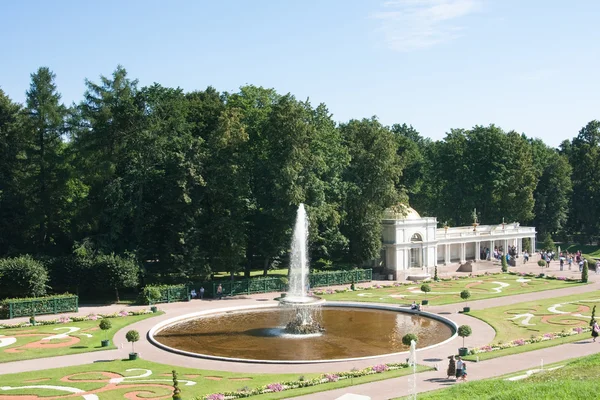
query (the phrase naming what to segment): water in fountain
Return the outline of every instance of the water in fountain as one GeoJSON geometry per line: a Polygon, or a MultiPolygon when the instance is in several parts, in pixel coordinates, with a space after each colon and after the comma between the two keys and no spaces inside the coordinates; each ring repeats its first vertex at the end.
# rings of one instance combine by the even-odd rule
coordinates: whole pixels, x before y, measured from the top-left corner
{"type": "Polygon", "coordinates": [[[308,235],[308,220],[304,206],[304,204],[300,204],[297,213],[296,222],[294,228],[291,249],[289,284],[289,289],[286,296],[280,299],[281,304],[292,310],[292,317],[286,325],[286,331],[289,333],[302,334],[311,334],[321,331],[322,329],[318,321],[318,316],[320,309],[319,305],[324,301],[320,298],[308,295],[308,253],[307,249],[308,235]]]}
{"type": "Polygon", "coordinates": [[[297,298],[301,301],[307,297],[308,267],[307,245],[308,239],[308,220],[305,209],[304,204],[300,204],[297,211],[297,215],[292,238],[290,264],[289,285],[288,296],[297,298]]]}

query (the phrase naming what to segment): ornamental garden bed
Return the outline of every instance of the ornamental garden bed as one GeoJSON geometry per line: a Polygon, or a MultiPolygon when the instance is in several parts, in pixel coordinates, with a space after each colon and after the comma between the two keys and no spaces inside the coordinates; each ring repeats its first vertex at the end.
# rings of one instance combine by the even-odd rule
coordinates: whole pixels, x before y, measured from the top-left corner
{"type": "MultiPolygon", "coordinates": [[[[472,311],[471,315],[491,325],[496,330],[496,336],[494,342],[480,348],[472,349],[470,359],[477,357],[481,360],[554,346],[565,343],[590,339],[590,323],[594,307],[600,305],[600,294],[595,292],[556,298],[544,299],[485,309],[478,311],[472,311]]],[[[594,318],[600,318],[600,306],[594,318]]]]}
{"type": "MultiPolygon", "coordinates": [[[[406,375],[412,372],[412,368],[406,368],[406,364],[375,365],[366,369],[326,374],[265,374],[237,373],[176,367],[140,360],[133,361],[116,361],[31,372],[3,375],[2,387],[0,387],[0,399],[3,395],[20,396],[63,396],[81,390],[77,395],[81,396],[92,392],[98,394],[104,400],[135,398],[137,394],[143,391],[145,399],[149,400],[170,397],[173,392],[172,369],[177,371],[179,388],[183,399],[219,399],[239,397],[250,397],[257,400],[286,398],[406,375]],[[66,387],[72,392],[65,392],[66,387]],[[305,387],[289,388],[303,385],[305,387]]],[[[418,366],[418,372],[431,369],[418,366]]]]}
{"type": "Polygon", "coordinates": [[[72,354],[102,350],[113,349],[117,347],[112,343],[108,346],[102,348],[101,341],[107,338],[111,339],[118,330],[126,326],[158,314],[147,311],[130,312],[124,311],[119,313],[104,315],[91,314],[84,317],[79,317],[64,315],[57,319],[37,322],[35,326],[28,323],[14,324],[0,324],[0,363],[5,362],[72,354]],[[103,332],[98,328],[101,318],[109,318],[111,322],[111,328],[103,332]]]}
{"type": "Polygon", "coordinates": [[[583,284],[578,280],[570,279],[565,277],[561,277],[530,274],[506,273],[489,273],[485,275],[470,277],[469,276],[442,279],[437,282],[433,281],[428,281],[431,291],[427,293],[421,291],[421,285],[413,283],[397,283],[386,285],[373,285],[368,288],[362,288],[356,287],[356,291],[349,288],[334,290],[330,289],[324,290],[314,290],[313,293],[333,301],[354,301],[401,304],[410,304],[414,301],[420,302],[425,299],[429,301],[429,305],[440,305],[464,302],[460,296],[460,292],[466,289],[470,291],[471,295],[470,301],[501,297],[533,292],[566,288],[583,284]]]}

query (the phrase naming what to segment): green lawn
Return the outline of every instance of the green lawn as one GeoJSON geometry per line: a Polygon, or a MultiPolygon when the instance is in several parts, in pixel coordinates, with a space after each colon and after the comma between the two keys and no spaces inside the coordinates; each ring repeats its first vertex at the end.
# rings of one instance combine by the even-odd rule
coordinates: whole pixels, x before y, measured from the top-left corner
{"type": "Polygon", "coordinates": [[[561,251],[567,251],[571,253],[574,253],[579,250],[585,255],[587,255],[593,258],[600,258],[600,246],[588,245],[571,244],[566,247],[561,246],[561,251]]]}
{"type": "MultiPolygon", "coordinates": [[[[600,368],[600,355],[596,354],[560,364],[561,368],[550,371],[540,372],[520,381],[509,381],[502,379],[491,379],[457,384],[450,388],[419,394],[419,399],[430,400],[454,399],[535,400],[543,399],[562,400],[582,399],[595,398],[600,390],[600,380],[597,379],[600,368]]],[[[472,368],[478,367],[472,364],[472,368]]]]}
{"type": "MultiPolygon", "coordinates": [[[[484,321],[492,326],[496,332],[496,336],[492,345],[508,344],[516,340],[542,336],[546,334],[565,332],[573,332],[574,328],[588,328],[593,305],[600,305],[600,292],[593,292],[578,295],[520,303],[470,312],[471,315],[484,321]]],[[[474,360],[478,357],[482,360],[535,350],[590,338],[590,332],[586,332],[579,334],[518,346],[468,356],[467,359],[474,360]]],[[[600,317],[600,307],[595,317],[600,317]]]]}
{"type": "MultiPolygon", "coordinates": [[[[507,296],[525,293],[571,287],[575,285],[582,285],[578,282],[571,282],[538,278],[523,277],[509,274],[497,274],[493,275],[487,275],[464,279],[457,279],[448,281],[428,282],[431,288],[431,293],[425,293],[420,291],[421,284],[397,284],[364,290],[346,291],[339,293],[330,293],[326,292],[322,295],[325,299],[335,301],[353,301],[404,304],[410,304],[414,300],[418,302],[425,299],[429,300],[429,305],[440,305],[464,302],[460,297],[460,292],[465,289],[469,290],[471,294],[470,301],[507,296]],[[527,282],[518,281],[527,278],[527,282]]],[[[314,291],[319,293],[319,288],[314,291]]]]}
{"type": "MultiPolygon", "coordinates": [[[[202,370],[164,365],[142,360],[130,361],[122,360],[63,368],[16,374],[3,375],[0,390],[0,397],[5,394],[16,395],[56,396],[65,395],[64,391],[45,388],[34,388],[7,390],[6,387],[16,387],[37,385],[52,386],[65,386],[85,391],[101,392],[100,398],[104,400],[113,399],[123,399],[126,393],[144,391],[143,398],[165,397],[172,393],[172,384],[171,371],[176,368],[183,399],[189,399],[214,393],[239,390],[245,388],[255,388],[273,383],[298,380],[301,375],[307,380],[319,377],[320,374],[257,374],[202,370]],[[109,385],[109,379],[128,377],[114,387],[109,385]]],[[[405,375],[412,371],[408,368],[318,385],[310,387],[254,396],[253,399],[277,399],[328,390],[405,375]]],[[[419,372],[430,368],[420,367],[419,372]]]]}
{"type": "MultiPolygon", "coordinates": [[[[503,342],[523,338],[528,338],[532,335],[542,335],[546,333],[560,332],[564,330],[572,330],[576,327],[588,327],[593,305],[600,305],[600,292],[590,292],[571,296],[548,299],[542,299],[529,302],[519,303],[506,306],[495,307],[471,312],[472,315],[490,324],[496,331],[495,342],[503,342]]],[[[596,317],[600,317],[600,309],[598,309],[596,317]]]]}
{"type": "Polygon", "coordinates": [[[126,326],[161,313],[132,316],[110,318],[113,327],[105,332],[98,329],[99,320],[93,321],[72,322],[40,326],[33,326],[20,328],[0,329],[0,362],[6,362],[87,352],[117,348],[112,344],[108,347],[101,347],[101,340],[108,338],[111,339],[117,331],[126,326]],[[69,328],[79,328],[75,331],[62,337],[46,340],[41,339],[69,332],[69,328]],[[13,341],[13,338],[17,341],[7,346],[3,346],[1,342],[13,341]]]}

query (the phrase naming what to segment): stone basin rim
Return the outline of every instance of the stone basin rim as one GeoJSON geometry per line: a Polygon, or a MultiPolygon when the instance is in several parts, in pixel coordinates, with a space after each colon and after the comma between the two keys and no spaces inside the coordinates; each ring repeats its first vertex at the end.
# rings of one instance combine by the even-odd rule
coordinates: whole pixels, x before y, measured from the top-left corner
{"type": "MultiPolygon", "coordinates": [[[[273,304],[261,304],[255,305],[229,307],[207,310],[191,313],[171,318],[160,322],[151,328],[147,333],[147,338],[154,346],[173,353],[190,357],[230,362],[248,363],[255,364],[315,364],[334,363],[365,360],[408,354],[408,351],[388,353],[370,356],[333,359],[307,360],[268,360],[217,356],[208,354],[196,353],[171,347],[163,344],[154,338],[160,331],[174,324],[194,319],[205,316],[211,316],[236,311],[247,311],[267,309],[276,309],[280,306],[273,304]]],[[[323,307],[356,308],[372,309],[399,312],[407,314],[413,314],[437,320],[445,324],[452,329],[453,333],[450,337],[443,341],[426,347],[417,349],[418,352],[434,348],[446,344],[457,337],[458,325],[453,321],[442,316],[424,311],[417,311],[402,307],[377,304],[369,304],[349,302],[334,302],[326,301],[323,307]]]]}

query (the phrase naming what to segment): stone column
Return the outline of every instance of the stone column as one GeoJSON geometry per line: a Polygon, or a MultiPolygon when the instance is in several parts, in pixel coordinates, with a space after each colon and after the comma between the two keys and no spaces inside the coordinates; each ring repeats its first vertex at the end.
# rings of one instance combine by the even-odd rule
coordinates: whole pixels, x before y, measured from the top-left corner
{"type": "Polygon", "coordinates": [[[452,246],[448,243],[444,245],[444,261],[445,265],[451,264],[450,263],[450,246],[452,246]]]}
{"type": "Polygon", "coordinates": [[[481,253],[480,242],[478,241],[476,242],[475,251],[475,260],[478,261],[481,259],[480,255],[481,253]]]}
{"type": "Polygon", "coordinates": [[[532,236],[530,242],[531,240],[531,253],[532,255],[535,254],[535,249],[536,249],[535,245],[536,243],[535,236],[532,236]]]}
{"type": "Polygon", "coordinates": [[[459,250],[460,257],[460,263],[465,263],[466,261],[466,248],[465,243],[460,243],[460,252],[459,250]]]}

